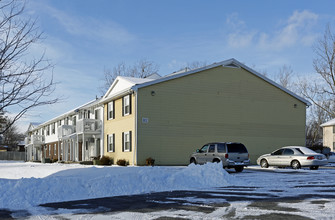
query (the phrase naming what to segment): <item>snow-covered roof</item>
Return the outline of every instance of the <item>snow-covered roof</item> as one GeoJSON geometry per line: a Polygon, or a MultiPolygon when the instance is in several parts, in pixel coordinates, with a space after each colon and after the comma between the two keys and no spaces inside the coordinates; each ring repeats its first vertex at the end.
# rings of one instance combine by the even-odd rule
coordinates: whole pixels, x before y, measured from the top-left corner
{"type": "Polygon", "coordinates": [[[40,122],[31,122],[30,125],[33,126],[37,126],[41,124],[40,122]]]}
{"type": "Polygon", "coordinates": [[[118,76],[113,82],[109,89],[108,90],[103,97],[101,101],[103,103],[120,95],[121,94],[129,92],[133,86],[149,82],[155,80],[154,78],[140,78],[130,77],[118,76]]]}
{"type": "Polygon", "coordinates": [[[74,113],[82,109],[85,109],[99,104],[101,99],[102,98],[97,98],[84,104],[65,113],[55,117],[45,122],[39,124],[32,129],[30,130],[35,130],[36,128],[40,128],[51,123],[59,120],[71,115],[72,115],[76,114],[74,113]]]}
{"type": "Polygon", "coordinates": [[[335,119],[333,119],[320,125],[322,127],[330,126],[334,126],[335,124],[335,119]]]}
{"type": "Polygon", "coordinates": [[[245,65],[233,58],[228,60],[217,63],[215,63],[199,68],[188,71],[182,71],[168,75],[164,77],[158,79],[143,83],[134,85],[132,89],[136,91],[140,88],[163,82],[174,79],[182,77],[196,73],[202,71],[220,66],[236,68],[242,68],[262,79],[269,83],[285,92],[304,103],[308,106],[312,105],[309,101],[299,96],[291,91],[287,89],[270,79],[254,70],[245,65]]]}
{"type": "Polygon", "coordinates": [[[157,73],[152,73],[154,74],[149,75],[143,78],[152,79],[157,79],[162,77],[157,73]]]}
{"type": "Polygon", "coordinates": [[[26,132],[28,132],[35,129],[37,127],[42,123],[34,122],[30,122],[30,123],[26,132]]]}

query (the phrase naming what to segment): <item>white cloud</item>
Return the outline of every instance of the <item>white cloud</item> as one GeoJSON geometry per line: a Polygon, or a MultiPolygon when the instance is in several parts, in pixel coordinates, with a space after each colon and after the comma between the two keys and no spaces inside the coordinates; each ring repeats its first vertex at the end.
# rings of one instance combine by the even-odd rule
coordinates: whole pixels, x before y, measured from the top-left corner
{"type": "Polygon", "coordinates": [[[301,43],[306,46],[310,46],[314,41],[318,34],[313,33],[312,28],[316,23],[318,18],[317,14],[305,10],[300,12],[298,11],[294,11],[293,15],[287,19],[285,26],[280,29],[273,34],[268,35],[263,33],[259,41],[259,45],[264,48],[278,49],[282,49],[286,47],[289,47],[298,43],[301,43]]]}
{"type": "Polygon", "coordinates": [[[243,48],[247,47],[251,45],[254,38],[256,34],[256,32],[245,33],[241,32],[235,32],[237,33],[232,33],[228,35],[228,43],[231,47],[236,48],[243,48]]]}
{"type": "Polygon", "coordinates": [[[134,36],[127,31],[124,27],[115,22],[110,20],[106,21],[98,20],[94,18],[86,17],[78,17],[72,16],[54,8],[48,7],[51,16],[55,18],[65,29],[68,33],[79,36],[83,37],[94,38],[120,44],[126,43],[134,40],[134,36]]]}
{"type": "Polygon", "coordinates": [[[132,34],[119,24],[111,20],[106,20],[98,19],[87,16],[83,17],[73,15],[66,12],[53,7],[49,5],[44,1],[38,1],[36,2],[29,2],[28,12],[31,14],[38,13],[45,13],[52,17],[63,27],[65,31],[73,35],[79,36],[82,38],[94,39],[97,41],[104,41],[109,43],[118,44],[122,44],[130,42],[136,38],[132,34]]]}
{"type": "Polygon", "coordinates": [[[228,15],[226,21],[227,25],[233,30],[232,32],[228,34],[228,43],[230,47],[237,48],[242,48],[250,46],[254,38],[257,33],[256,31],[248,30],[245,22],[239,18],[237,13],[233,13],[233,14],[228,15]]]}
{"type": "Polygon", "coordinates": [[[176,59],[172,60],[168,63],[169,70],[170,68],[172,72],[178,71],[182,68],[187,66],[187,62],[183,61],[175,60],[176,59]]]}
{"type": "Polygon", "coordinates": [[[302,11],[294,11],[292,15],[283,23],[284,25],[278,29],[271,32],[264,32],[260,30],[249,30],[246,23],[240,19],[236,13],[229,16],[226,21],[227,25],[233,30],[228,34],[227,41],[228,39],[228,45],[233,48],[245,48],[253,45],[261,49],[266,50],[281,50],[293,46],[297,44],[301,44],[305,46],[311,46],[312,44],[318,36],[318,33],[313,32],[313,28],[316,24],[319,16],[316,14],[307,10],[302,11]]]}

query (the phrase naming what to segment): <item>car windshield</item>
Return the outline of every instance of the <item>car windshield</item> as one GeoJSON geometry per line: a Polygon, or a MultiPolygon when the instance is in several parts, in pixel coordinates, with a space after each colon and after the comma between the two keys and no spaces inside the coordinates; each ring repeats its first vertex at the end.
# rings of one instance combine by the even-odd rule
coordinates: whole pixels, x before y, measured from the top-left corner
{"type": "Polygon", "coordinates": [[[207,150],[209,146],[210,145],[206,145],[202,147],[199,151],[201,153],[207,152],[207,150]]]}
{"type": "Polygon", "coordinates": [[[318,154],[316,152],[310,149],[305,147],[300,147],[302,148],[294,148],[303,154],[318,154]]]}
{"type": "Polygon", "coordinates": [[[227,144],[227,148],[229,153],[247,153],[247,150],[243,144],[237,143],[230,143],[232,144],[227,144]]]}

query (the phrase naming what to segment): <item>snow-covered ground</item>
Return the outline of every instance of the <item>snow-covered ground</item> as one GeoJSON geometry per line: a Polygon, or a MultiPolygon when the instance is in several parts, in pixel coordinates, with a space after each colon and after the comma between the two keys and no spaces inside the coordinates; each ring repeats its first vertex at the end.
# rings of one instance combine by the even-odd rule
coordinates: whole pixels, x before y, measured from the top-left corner
{"type": "Polygon", "coordinates": [[[13,162],[0,162],[0,209],[14,210],[14,217],[19,217],[17,210],[25,210],[32,214],[30,219],[54,219],[58,218],[79,219],[155,219],[161,217],[201,219],[207,219],[238,218],[264,216],[274,218],[278,215],[290,217],[306,217],[316,219],[335,219],[335,170],[332,166],[327,169],[312,170],[304,169],[299,170],[271,168],[262,170],[258,166],[250,167],[241,173],[229,173],[222,169],[221,164],[192,165],[181,167],[125,167],[113,166],[109,167],[97,166],[87,166],[75,164],[48,164],[13,162]],[[173,209],[142,212],[132,210],[119,212],[110,212],[102,214],[70,214],[73,213],[86,213],[76,210],[58,209],[57,211],[38,206],[44,203],[67,201],[116,196],[170,191],[175,190],[186,190],[190,192],[187,196],[170,194],[162,200],[149,201],[159,204],[174,203],[181,207],[195,206],[200,209],[173,209]],[[211,212],[204,212],[199,210],[212,208],[211,212]]]}
{"type": "Polygon", "coordinates": [[[0,209],[21,210],[27,210],[34,215],[39,214],[43,211],[38,205],[44,203],[65,201],[114,196],[140,194],[154,192],[178,190],[194,190],[207,189],[210,187],[218,187],[241,183],[238,179],[230,175],[222,170],[222,164],[208,164],[204,166],[192,165],[185,167],[139,167],[99,166],[87,166],[76,164],[63,164],[57,163],[51,164],[7,162],[2,162],[0,165],[0,209]]]}

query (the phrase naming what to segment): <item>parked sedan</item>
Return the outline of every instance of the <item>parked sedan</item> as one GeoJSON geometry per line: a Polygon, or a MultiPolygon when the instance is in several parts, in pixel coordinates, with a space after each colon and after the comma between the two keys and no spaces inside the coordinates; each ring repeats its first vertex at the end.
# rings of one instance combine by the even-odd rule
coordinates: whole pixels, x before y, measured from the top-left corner
{"type": "Polygon", "coordinates": [[[298,146],[289,146],[278,149],[270,154],[266,154],[261,156],[257,159],[257,164],[263,168],[267,168],[270,166],[287,167],[291,167],[294,169],[298,169],[302,167],[310,167],[310,169],[315,170],[319,168],[319,166],[326,165],[328,162],[327,158],[322,154],[317,153],[309,148],[298,146]]]}

